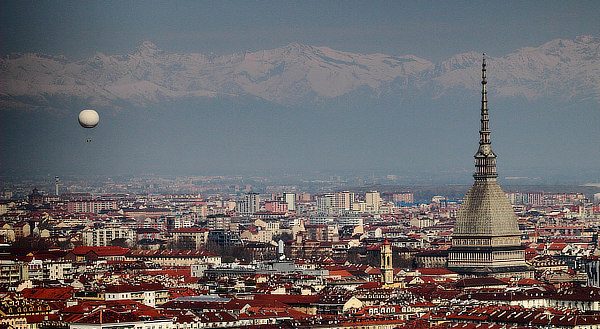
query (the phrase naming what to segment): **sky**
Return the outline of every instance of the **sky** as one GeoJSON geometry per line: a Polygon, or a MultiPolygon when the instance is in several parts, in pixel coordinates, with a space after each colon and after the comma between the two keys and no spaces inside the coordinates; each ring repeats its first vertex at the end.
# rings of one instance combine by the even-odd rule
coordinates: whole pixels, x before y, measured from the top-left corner
{"type": "MultiPolygon", "coordinates": [[[[295,42],[357,53],[411,54],[435,62],[469,51],[485,52],[494,57],[501,57],[523,47],[535,47],[557,38],[571,39],[581,35],[600,35],[600,1],[225,1],[24,1],[2,0],[0,4],[0,55],[27,52],[66,56],[70,59],[84,59],[98,52],[109,55],[130,53],[144,41],[150,41],[169,53],[199,53],[219,55],[276,48],[295,42]]],[[[444,175],[446,169],[460,176],[461,182],[471,181],[472,155],[476,147],[478,116],[467,122],[457,122],[456,112],[436,113],[420,108],[420,113],[392,113],[394,104],[368,104],[362,108],[332,109],[330,113],[287,111],[260,102],[215,104],[208,100],[203,106],[214,108],[211,116],[192,112],[195,121],[188,120],[190,113],[185,110],[162,116],[157,112],[102,115],[94,143],[71,145],[66,142],[74,134],[84,141],[87,136],[73,127],[63,128],[72,118],[14,113],[4,114],[2,148],[10,159],[0,160],[0,171],[4,173],[33,173],[51,176],[85,172],[104,174],[149,172],[166,173],[177,163],[176,173],[233,173],[242,168],[267,173],[272,169],[309,171],[313,169],[375,171],[412,177],[421,175],[427,183],[444,175]],[[420,127],[431,122],[436,119],[437,136],[420,127]],[[397,122],[414,119],[399,128],[397,122]],[[439,153],[427,151],[437,144],[439,153]],[[464,140],[462,131],[472,131],[464,140]],[[125,147],[124,139],[136,146],[125,147]],[[265,145],[271,145],[274,151],[265,150],[265,145]],[[443,136],[458,136],[457,141],[443,136]],[[395,151],[392,157],[381,156],[395,151]],[[140,117],[145,121],[136,127],[140,117]],[[185,155],[196,151],[198,156],[185,155]],[[348,127],[355,129],[348,135],[348,127]]],[[[513,121],[509,117],[492,118],[493,136],[500,142],[493,147],[507,176],[527,176],[541,171],[539,162],[511,149],[517,139],[541,141],[550,136],[546,128],[561,130],[566,125],[584,127],[587,147],[591,146],[593,123],[598,121],[598,111],[588,109],[580,118],[558,110],[548,111],[557,117],[546,119],[545,127],[529,127],[540,112],[531,110],[526,121],[513,121]]],[[[595,164],[577,162],[582,147],[574,140],[562,137],[563,149],[553,149],[552,145],[531,146],[548,165],[549,183],[565,182],[579,174],[558,173],[567,168],[589,172],[585,179],[596,177],[595,164]],[[553,158],[543,156],[555,151],[564,154],[553,158]]],[[[468,101],[476,112],[479,105],[476,94],[468,101]]],[[[548,104],[532,104],[542,111],[548,104]]]]}
{"type": "Polygon", "coordinates": [[[20,52],[36,52],[80,58],[99,52],[107,54],[127,53],[147,39],[168,52],[191,52],[223,54],[276,48],[291,42],[296,42],[353,52],[401,55],[411,54],[433,61],[439,61],[457,53],[472,51],[485,51],[494,56],[502,56],[523,46],[536,46],[556,38],[572,38],[579,35],[597,35],[600,31],[600,2],[596,1],[313,1],[48,1],[22,1],[2,0],[0,4],[0,49],[3,53],[20,52]]]}

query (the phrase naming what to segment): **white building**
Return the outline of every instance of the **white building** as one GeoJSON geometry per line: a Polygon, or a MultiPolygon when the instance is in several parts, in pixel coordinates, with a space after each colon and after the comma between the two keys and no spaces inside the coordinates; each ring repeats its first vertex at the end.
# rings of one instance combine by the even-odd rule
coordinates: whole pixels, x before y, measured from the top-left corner
{"type": "Polygon", "coordinates": [[[323,215],[316,215],[309,218],[309,223],[312,225],[328,225],[334,221],[334,217],[333,216],[323,215]]]}
{"type": "Polygon", "coordinates": [[[149,283],[150,284],[133,285],[129,285],[107,286],[104,292],[104,297],[106,301],[117,300],[133,300],[148,306],[155,307],[168,301],[168,288],[163,287],[161,284],[149,283]]]}
{"type": "Polygon", "coordinates": [[[128,227],[124,226],[114,226],[116,227],[94,228],[96,229],[88,228],[83,231],[83,241],[86,246],[110,246],[112,241],[115,239],[127,239],[132,242],[135,241],[135,231],[128,227]]]}
{"type": "Polygon", "coordinates": [[[295,211],[296,209],[296,202],[295,204],[296,194],[294,193],[284,193],[283,196],[283,201],[287,203],[288,205],[288,210],[291,211],[295,211]]]}
{"type": "Polygon", "coordinates": [[[71,262],[53,261],[45,261],[38,259],[33,259],[27,264],[28,274],[28,278],[32,280],[60,280],[71,279],[73,274],[73,267],[71,262]]]}
{"type": "Polygon", "coordinates": [[[337,221],[340,227],[349,226],[363,226],[363,220],[362,216],[354,214],[344,214],[346,215],[339,216],[337,221]]]}

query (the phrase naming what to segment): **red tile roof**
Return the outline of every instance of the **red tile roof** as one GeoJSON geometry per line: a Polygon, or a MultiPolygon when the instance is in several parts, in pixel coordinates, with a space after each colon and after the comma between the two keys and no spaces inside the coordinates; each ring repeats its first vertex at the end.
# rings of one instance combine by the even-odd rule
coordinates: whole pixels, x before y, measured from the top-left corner
{"type": "Polygon", "coordinates": [[[112,293],[138,292],[144,291],[148,291],[169,290],[160,283],[145,283],[147,284],[131,285],[108,285],[104,290],[105,292],[112,293]]]}
{"type": "Polygon", "coordinates": [[[347,271],[345,270],[330,270],[329,272],[329,276],[340,276],[343,278],[352,277],[354,276],[347,271]]]}
{"type": "Polygon", "coordinates": [[[90,252],[94,252],[99,256],[105,257],[110,256],[124,256],[129,250],[129,249],[116,246],[99,247],[85,246],[78,246],[72,250],[73,254],[80,256],[84,256],[90,252]]]}
{"type": "Polygon", "coordinates": [[[418,268],[417,271],[422,275],[426,276],[447,275],[459,275],[455,272],[451,271],[447,269],[439,268],[418,268]]]}
{"type": "Polygon", "coordinates": [[[456,282],[456,288],[475,288],[484,286],[497,285],[509,285],[502,280],[492,277],[483,277],[481,278],[468,278],[462,279],[456,282]]]}
{"type": "Polygon", "coordinates": [[[254,302],[260,303],[256,305],[272,305],[271,303],[275,301],[292,306],[295,305],[304,304],[308,305],[309,304],[315,303],[323,297],[320,295],[300,295],[278,294],[255,294],[254,297],[254,302]]]}
{"type": "Polygon", "coordinates": [[[553,243],[547,248],[550,250],[562,250],[568,245],[565,243],[553,243]]]}
{"type": "Polygon", "coordinates": [[[136,310],[150,310],[154,308],[132,300],[113,300],[111,301],[84,301],[72,306],[64,308],[61,313],[68,314],[85,314],[90,312],[98,308],[103,307],[114,310],[120,312],[136,310]]]}
{"type": "Polygon", "coordinates": [[[288,307],[259,307],[255,306],[253,307],[249,307],[245,312],[240,314],[237,318],[241,320],[246,319],[275,318],[300,319],[310,317],[308,314],[298,311],[288,307]]]}
{"type": "Polygon", "coordinates": [[[56,288],[27,288],[22,290],[21,293],[24,298],[32,299],[45,300],[66,300],[71,299],[74,289],[71,287],[58,287],[56,288]]]}

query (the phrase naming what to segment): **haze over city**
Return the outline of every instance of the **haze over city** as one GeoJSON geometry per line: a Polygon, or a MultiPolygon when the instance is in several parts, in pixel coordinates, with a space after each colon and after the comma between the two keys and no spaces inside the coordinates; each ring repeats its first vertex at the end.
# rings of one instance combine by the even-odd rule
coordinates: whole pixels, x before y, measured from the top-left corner
{"type": "Polygon", "coordinates": [[[198,328],[291,329],[598,329],[600,322],[600,42],[600,1],[26,1],[0,0],[0,329],[194,329],[198,328]]]}
{"type": "Polygon", "coordinates": [[[488,57],[488,86],[492,140],[501,181],[519,184],[574,184],[597,183],[600,176],[600,82],[600,5],[597,1],[463,2],[252,2],[184,2],[3,1],[0,5],[0,54],[0,169],[2,177],[130,174],[189,175],[255,174],[274,175],[310,173],[393,175],[399,183],[470,183],[478,137],[481,53],[488,57]],[[77,124],[78,112],[91,107],[101,114],[98,127],[86,131],[77,124]]]}

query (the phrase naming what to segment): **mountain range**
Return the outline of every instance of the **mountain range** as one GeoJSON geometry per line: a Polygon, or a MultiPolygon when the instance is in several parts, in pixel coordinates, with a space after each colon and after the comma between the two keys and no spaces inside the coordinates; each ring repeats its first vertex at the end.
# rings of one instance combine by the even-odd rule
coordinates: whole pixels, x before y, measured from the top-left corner
{"type": "MultiPolygon", "coordinates": [[[[181,54],[168,53],[146,40],[131,53],[116,55],[97,54],[84,60],[72,61],[63,56],[52,56],[32,53],[7,55],[0,60],[0,103],[2,108],[54,108],[57,101],[77,101],[98,107],[148,106],[168,100],[182,100],[198,98],[235,97],[249,96],[280,105],[317,104],[323,101],[365,92],[368,97],[377,98],[393,95],[397,97],[414,92],[427,93],[434,99],[458,88],[470,91],[480,89],[482,53],[470,52],[456,55],[437,64],[413,55],[360,54],[294,43],[275,49],[216,56],[195,53],[181,54]]],[[[581,36],[571,40],[556,39],[537,47],[522,48],[501,57],[486,56],[488,64],[488,79],[493,85],[489,93],[502,97],[515,97],[534,100],[546,97],[567,101],[580,100],[600,102],[600,36],[581,36]]]]}

